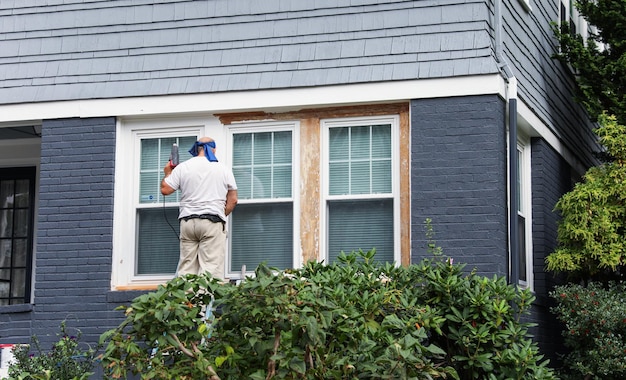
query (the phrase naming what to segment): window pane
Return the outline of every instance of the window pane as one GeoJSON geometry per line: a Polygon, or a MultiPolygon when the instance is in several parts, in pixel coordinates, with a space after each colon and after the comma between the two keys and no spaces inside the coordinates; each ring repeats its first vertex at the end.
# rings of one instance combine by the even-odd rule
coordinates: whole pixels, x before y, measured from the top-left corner
{"type": "Polygon", "coordinates": [[[522,181],[523,159],[523,152],[518,149],[517,154],[517,178],[516,183],[517,205],[517,211],[522,213],[523,207],[523,199],[522,201],[523,192],[521,191],[522,185],[522,181]]]}
{"type": "Polygon", "coordinates": [[[370,161],[364,162],[353,162],[351,165],[351,170],[350,177],[351,181],[350,194],[367,194],[371,193],[370,188],[371,190],[370,182],[371,178],[370,165],[370,161]]]}
{"type": "MultiPolygon", "coordinates": [[[[144,204],[147,203],[158,203],[163,202],[163,197],[160,192],[160,182],[163,175],[163,168],[170,159],[171,150],[174,143],[179,144],[179,154],[180,162],[185,161],[191,157],[187,152],[188,148],[196,141],[196,136],[187,136],[185,137],[158,138],[142,139],[141,142],[139,185],[139,202],[144,204]]],[[[171,195],[165,197],[166,202],[177,202],[180,194],[176,192],[171,195]]]]}
{"type": "MultiPolygon", "coordinates": [[[[253,134],[247,133],[245,134],[237,134],[233,135],[233,144],[234,148],[233,161],[233,166],[236,167],[244,166],[249,167],[252,162],[252,138],[253,134]]],[[[238,187],[239,185],[239,179],[237,178],[238,187]]]]}
{"type": "Polygon", "coordinates": [[[14,180],[8,180],[6,181],[0,181],[0,200],[3,202],[0,204],[0,208],[12,208],[14,201],[14,180]]]}
{"type": "Polygon", "coordinates": [[[137,222],[138,226],[137,231],[137,263],[136,274],[140,275],[153,274],[175,274],[179,257],[179,237],[178,207],[169,207],[167,208],[138,209],[137,214],[137,222]]]}
{"type": "Polygon", "coordinates": [[[159,202],[160,198],[160,182],[157,186],[157,184],[160,180],[160,173],[153,171],[146,171],[141,173],[139,186],[140,188],[140,203],[154,203],[159,202]]]}
{"type": "Polygon", "coordinates": [[[342,195],[349,194],[349,188],[350,180],[349,163],[345,162],[331,162],[329,165],[329,190],[330,194],[335,195],[342,195]]]}
{"type": "Polygon", "coordinates": [[[382,262],[394,262],[393,200],[388,199],[370,200],[329,201],[328,206],[328,249],[330,262],[335,261],[341,251],[347,253],[360,250],[367,251],[376,248],[376,260],[382,262]]]}
{"type": "Polygon", "coordinates": [[[526,244],[525,223],[526,221],[524,217],[518,215],[518,237],[517,235],[518,242],[519,264],[519,280],[523,281],[527,281],[526,255],[526,244]]]}
{"type": "Polygon", "coordinates": [[[13,261],[14,261],[13,265],[17,267],[27,267],[28,249],[28,239],[13,239],[14,250],[13,254],[14,258],[13,261]]]}
{"type": "Polygon", "coordinates": [[[30,201],[30,180],[16,180],[16,187],[15,198],[16,207],[21,208],[28,208],[30,201]]]}
{"type": "Polygon", "coordinates": [[[329,129],[329,181],[329,194],[333,195],[390,193],[392,177],[391,170],[391,125],[370,126],[336,127],[329,129]]]}
{"type": "Polygon", "coordinates": [[[24,238],[28,237],[29,227],[29,216],[30,210],[26,209],[18,209],[14,211],[14,223],[15,223],[13,232],[13,236],[16,237],[24,238]]]}
{"type": "Polygon", "coordinates": [[[240,272],[242,265],[246,265],[247,271],[253,271],[260,263],[265,261],[270,267],[276,267],[280,269],[287,269],[293,266],[292,256],[293,250],[293,207],[291,203],[267,203],[265,204],[238,204],[236,210],[231,217],[231,257],[230,272],[240,272]]]}
{"type": "Polygon", "coordinates": [[[272,167],[254,167],[252,173],[252,198],[256,199],[271,198],[272,196],[272,167]]]}
{"type": "Polygon", "coordinates": [[[365,127],[361,126],[362,127],[351,127],[350,130],[351,131],[350,136],[350,159],[355,160],[364,159],[369,160],[371,156],[371,147],[370,145],[371,141],[370,126],[365,127]]]}
{"type": "Polygon", "coordinates": [[[292,146],[291,131],[284,131],[282,132],[274,132],[274,144],[273,148],[274,156],[274,164],[287,164],[291,167],[292,157],[292,146]]]}
{"type": "Polygon", "coordinates": [[[391,193],[392,175],[391,160],[376,161],[372,162],[372,193],[391,193]]]}
{"type": "MultiPolygon", "coordinates": [[[[12,261],[12,243],[11,239],[0,239],[0,268],[6,268],[11,267],[12,261]]],[[[0,280],[4,279],[5,281],[9,278],[7,274],[7,277],[0,277],[0,280]]]]}
{"type": "Polygon", "coordinates": [[[23,303],[23,301],[25,294],[25,281],[26,269],[15,269],[12,276],[11,283],[11,297],[19,299],[19,302],[12,301],[13,304],[19,303],[23,303]]]}
{"type": "Polygon", "coordinates": [[[248,199],[252,199],[252,185],[253,177],[251,174],[250,169],[246,168],[238,167],[234,167],[233,172],[238,188],[238,200],[248,199]]]}
{"type": "Polygon", "coordinates": [[[349,128],[331,128],[329,131],[329,158],[331,162],[342,160],[347,160],[349,151],[349,128]]]}
{"type": "Polygon", "coordinates": [[[390,125],[377,125],[372,127],[372,133],[373,139],[372,146],[372,150],[374,158],[386,158],[391,159],[391,129],[390,125]]]}
{"type": "Polygon", "coordinates": [[[264,133],[255,133],[253,141],[254,141],[252,148],[253,156],[253,163],[256,165],[268,165],[272,163],[272,133],[266,132],[264,133]]]}
{"type": "Polygon", "coordinates": [[[274,179],[273,198],[287,198],[291,197],[292,193],[291,191],[292,187],[292,169],[291,164],[287,166],[279,166],[275,168],[274,173],[274,179]]]}
{"type": "Polygon", "coordinates": [[[238,195],[240,199],[259,199],[288,198],[292,196],[292,140],[291,131],[283,132],[243,133],[233,135],[233,170],[238,186],[238,195]]]}
{"type": "Polygon", "coordinates": [[[5,238],[11,237],[13,232],[13,210],[0,210],[0,237],[5,238]]]}

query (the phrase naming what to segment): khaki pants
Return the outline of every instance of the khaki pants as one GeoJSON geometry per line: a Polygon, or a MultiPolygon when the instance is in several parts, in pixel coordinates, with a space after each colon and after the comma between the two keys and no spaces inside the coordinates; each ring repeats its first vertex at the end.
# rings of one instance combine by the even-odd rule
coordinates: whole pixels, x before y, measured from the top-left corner
{"type": "Polygon", "coordinates": [[[181,220],[180,225],[180,257],[177,271],[177,275],[181,276],[187,274],[200,274],[206,272],[210,272],[213,277],[219,279],[224,280],[224,265],[226,249],[226,232],[223,223],[215,223],[209,220],[196,218],[197,219],[181,220]]]}

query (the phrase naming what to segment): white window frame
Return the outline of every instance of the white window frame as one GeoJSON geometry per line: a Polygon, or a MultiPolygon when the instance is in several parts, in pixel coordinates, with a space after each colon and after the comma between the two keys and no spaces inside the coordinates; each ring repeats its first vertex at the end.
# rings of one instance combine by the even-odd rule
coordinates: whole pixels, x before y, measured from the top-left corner
{"type": "MultiPolygon", "coordinates": [[[[171,279],[174,274],[168,275],[136,275],[137,244],[136,233],[137,227],[136,220],[137,208],[139,204],[139,182],[140,148],[141,138],[161,138],[194,135],[198,137],[205,136],[210,136],[215,139],[218,144],[217,149],[217,157],[228,165],[228,151],[223,127],[217,118],[210,116],[204,117],[178,117],[140,118],[117,121],[117,132],[114,201],[113,242],[111,289],[116,290],[150,289],[171,279]]],[[[186,155],[186,147],[180,147],[180,155],[186,155]]],[[[178,203],[168,202],[165,207],[178,206],[178,203]]],[[[163,202],[159,202],[151,207],[163,207],[163,202]]]]}
{"type": "Polygon", "coordinates": [[[575,0],[558,0],[559,24],[561,26],[563,21],[567,22],[569,26],[570,20],[575,25],[576,29],[576,33],[581,35],[585,41],[589,34],[589,30],[587,21],[582,16],[577,9],[574,4],[575,0]],[[565,15],[563,15],[563,7],[565,10],[565,15]]]}
{"type": "Polygon", "coordinates": [[[328,202],[334,200],[363,199],[379,199],[384,198],[393,199],[393,223],[394,261],[397,266],[401,265],[400,193],[400,179],[399,158],[400,145],[399,136],[400,128],[398,115],[340,118],[324,119],[320,120],[321,134],[320,148],[321,154],[320,170],[321,174],[320,183],[321,190],[320,217],[320,239],[321,255],[320,259],[329,264],[328,239],[328,202]],[[392,177],[392,189],[390,194],[386,195],[377,194],[329,196],[330,185],[329,180],[330,176],[329,163],[329,129],[335,127],[352,127],[362,125],[379,125],[382,124],[391,124],[391,143],[392,159],[391,163],[392,177]]]}
{"type": "MultiPolygon", "coordinates": [[[[271,202],[293,202],[293,229],[292,258],[293,268],[297,268],[302,266],[302,256],[300,246],[300,189],[299,185],[300,181],[300,136],[299,132],[300,126],[300,121],[273,121],[269,122],[239,123],[228,125],[227,128],[226,143],[230,152],[230,159],[232,163],[234,150],[233,147],[233,134],[291,131],[292,135],[292,194],[291,198],[278,198],[258,200],[238,198],[238,204],[252,204],[256,203],[261,204],[271,202]]],[[[229,238],[228,249],[225,268],[227,278],[236,279],[242,278],[241,268],[231,268],[231,239],[229,238]]],[[[253,275],[255,268],[246,268],[246,275],[253,275]]],[[[229,229],[229,236],[231,232],[229,229]]]]}
{"type": "Polygon", "coordinates": [[[531,172],[531,151],[530,140],[524,136],[518,136],[517,151],[521,159],[517,166],[520,168],[518,175],[521,182],[520,192],[518,201],[521,203],[521,210],[516,210],[517,215],[523,216],[525,221],[525,242],[526,274],[526,281],[519,280],[520,286],[533,290],[534,286],[533,250],[532,229],[532,195],[531,172]]]}

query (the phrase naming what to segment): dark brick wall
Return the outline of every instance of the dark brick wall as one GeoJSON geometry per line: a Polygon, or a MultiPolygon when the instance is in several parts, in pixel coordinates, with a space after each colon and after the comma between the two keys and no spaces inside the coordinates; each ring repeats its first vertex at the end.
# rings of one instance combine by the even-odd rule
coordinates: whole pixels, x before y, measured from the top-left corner
{"type": "Polygon", "coordinates": [[[468,269],[476,268],[480,274],[507,274],[507,170],[505,116],[505,102],[495,95],[449,98],[413,100],[411,104],[411,206],[412,262],[416,262],[427,255],[424,222],[425,218],[431,218],[437,245],[442,247],[444,254],[454,258],[455,262],[468,263],[468,269]]]}
{"type": "Polygon", "coordinates": [[[545,257],[555,250],[557,243],[557,224],[559,216],[554,210],[555,205],[562,195],[572,188],[572,170],[565,160],[541,138],[532,138],[531,143],[531,166],[533,229],[534,289],[537,297],[529,321],[539,324],[531,330],[542,351],[553,361],[558,361],[558,353],[563,353],[563,348],[560,343],[562,340],[560,334],[561,326],[550,312],[550,307],[554,305],[548,294],[555,284],[563,281],[552,273],[545,273],[545,257]]]}
{"type": "Polygon", "coordinates": [[[116,119],[109,118],[45,120],[42,129],[40,181],[40,195],[37,226],[37,247],[34,304],[33,333],[44,343],[56,340],[60,322],[66,319],[68,327],[80,329],[86,342],[96,342],[103,329],[109,325],[107,320],[109,307],[106,296],[111,284],[114,170],[116,119]]]}

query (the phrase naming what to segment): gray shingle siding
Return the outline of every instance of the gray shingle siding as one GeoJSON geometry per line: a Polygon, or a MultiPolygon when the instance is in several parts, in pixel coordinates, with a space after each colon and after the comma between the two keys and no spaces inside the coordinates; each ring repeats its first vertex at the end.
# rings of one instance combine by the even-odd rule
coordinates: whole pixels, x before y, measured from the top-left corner
{"type": "Polygon", "coordinates": [[[431,218],[437,244],[442,247],[444,254],[477,269],[479,273],[507,275],[507,255],[507,239],[506,144],[504,125],[505,110],[503,100],[497,96],[473,96],[456,98],[415,100],[411,102],[411,187],[412,261],[416,262],[427,255],[424,222],[426,218],[431,218]]]}
{"type": "Polygon", "coordinates": [[[174,2],[106,1],[78,2],[3,2],[0,6],[0,95],[0,104],[57,100],[101,98],[313,86],[495,73],[499,70],[494,62],[488,26],[489,10],[485,0],[465,1],[312,1],[303,2],[272,0],[257,2],[239,0],[187,1],[174,2]]]}
{"type": "Polygon", "coordinates": [[[518,80],[519,96],[559,139],[565,143],[568,148],[580,154],[579,159],[587,166],[597,163],[592,153],[598,147],[590,142],[595,140],[592,130],[586,121],[587,117],[581,108],[573,102],[573,89],[575,85],[572,74],[569,69],[551,57],[558,51],[558,44],[550,28],[550,23],[559,19],[558,1],[533,1],[533,12],[525,12],[517,1],[503,3],[505,21],[504,30],[504,54],[518,80]]]}

